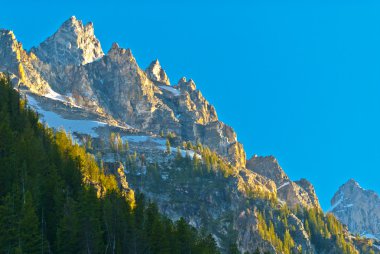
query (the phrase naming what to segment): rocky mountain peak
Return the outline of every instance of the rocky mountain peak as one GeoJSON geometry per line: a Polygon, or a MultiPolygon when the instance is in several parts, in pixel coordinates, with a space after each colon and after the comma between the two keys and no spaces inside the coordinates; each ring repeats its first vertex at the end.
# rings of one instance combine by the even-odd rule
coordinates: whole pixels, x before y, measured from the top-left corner
{"type": "Polygon", "coordinates": [[[258,156],[254,155],[251,159],[247,161],[246,167],[254,172],[266,177],[271,180],[275,182],[277,189],[278,198],[283,201],[287,203],[290,207],[294,207],[297,205],[304,207],[320,207],[318,199],[315,192],[314,188],[308,180],[302,179],[298,181],[291,181],[274,156],[258,156]]]}
{"type": "Polygon", "coordinates": [[[375,237],[380,239],[380,197],[373,191],[364,189],[353,179],[349,179],[346,183],[342,185],[331,200],[331,206],[329,211],[333,213],[342,223],[346,224],[351,232],[360,234],[369,237],[375,237]]]}
{"type": "Polygon", "coordinates": [[[190,79],[187,81],[186,77],[182,77],[178,82],[178,84],[177,85],[180,90],[186,91],[190,93],[196,90],[196,86],[194,81],[191,79],[190,79]]]}
{"type": "Polygon", "coordinates": [[[0,29],[0,72],[6,72],[10,74],[13,78],[13,83],[25,86],[35,92],[41,93],[45,93],[49,90],[49,86],[43,78],[36,71],[30,63],[32,59],[29,56],[23,48],[22,43],[18,42],[14,33],[10,30],[0,29]]]}
{"type": "Polygon", "coordinates": [[[12,30],[4,29],[0,28],[0,34],[1,38],[5,38],[7,37],[13,40],[16,40],[16,38],[13,31],[12,30]]]}
{"type": "Polygon", "coordinates": [[[360,187],[359,183],[355,181],[355,180],[351,178],[352,179],[350,179],[341,187],[344,188],[357,188],[362,189],[362,187],[360,187]]]}
{"type": "Polygon", "coordinates": [[[5,66],[7,67],[8,71],[8,72],[18,74],[18,68],[21,58],[22,44],[17,41],[13,31],[4,29],[0,29],[0,62],[3,67],[0,70],[1,71],[5,71],[5,66]]]}
{"type": "Polygon", "coordinates": [[[170,82],[168,77],[166,73],[159,63],[158,59],[156,59],[156,60],[152,62],[146,70],[147,75],[151,80],[160,84],[166,85],[170,85],[170,82]]]}
{"type": "Polygon", "coordinates": [[[100,43],[94,34],[94,30],[92,21],[83,26],[82,21],[78,20],[73,16],[62,24],[58,31],[48,38],[37,47],[30,50],[43,61],[55,65],[80,65],[89,63],[100,58],[104,55],[100,43]]]}
{"type": "Polygon", "coordinates": [[[252,170],[271,179],[277,183],[281,183],[290,179],[288,177],[284,171],[280,166],[277,160],[274,156],[254,156],[249,160],[247,162],[247,168],[252,170]]]}
{"type": "Polygon", "coordinates": [[[131,61],[136,62],[131,50],[128,48],[129,49],[122,48],[117,44],[119,43],[114,42],[111,47],[109,51],[107,53],[107,57],[108,55],[111,59],[119,61],[131,61]]]}

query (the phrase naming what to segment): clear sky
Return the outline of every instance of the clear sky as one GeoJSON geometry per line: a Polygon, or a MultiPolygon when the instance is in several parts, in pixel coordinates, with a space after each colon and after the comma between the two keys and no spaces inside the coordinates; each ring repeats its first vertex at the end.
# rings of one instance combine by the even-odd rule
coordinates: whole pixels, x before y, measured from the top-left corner
{"type": "Polygon", "coordinates": [[[210,102],[215,105],[220,119],[234,127],[249,156],[255,154],[276,156],[282,166],[292,179],[307,178],[314,184],[323,208],[327,210],[331,198],[339,186],[350,178],[354,178],[365,188],[380,192],[380,26],[380,2],[363,0],[353,1],[278,1],[177,1],[27,1],[20,0],[1,2],[0,27],[14,30],[17,37],[28,49],[37,44],[53,33],[61,23],[73,15],[85,22],[93,21],[96,33],[106,53],[115,40],[121,47],[130,47],[140,66],[145,69],[151,60],[158,58],[174,84],[182,76],[194,79],[198,87],[210,102]]]}

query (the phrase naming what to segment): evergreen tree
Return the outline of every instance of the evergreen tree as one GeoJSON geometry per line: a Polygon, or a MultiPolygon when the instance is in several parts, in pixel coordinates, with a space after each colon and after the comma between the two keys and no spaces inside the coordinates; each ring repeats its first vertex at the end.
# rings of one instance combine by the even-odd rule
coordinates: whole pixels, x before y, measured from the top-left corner
{"type": "Polygon", "coordinates": [[[171,145],[169,140],[167,137],[166,142],[166,153],[169,154],[171,153],[171,145]]]}
{"type": "Polygon", "coordinates": [[[127,139],[124,144],[125,150],[127,152],[129,152],[129,143],[127,139]]]}
{"type": "Polygon", "coordinates": [[[19,245],[20,249],[24,252],[31,253],[39,253],[43,252],[43,239],[41,239],[41,234],[39,228],[39,223],[31,193],[28,190],[25,194],[25,200],[23,203],[20,216],[20,222],[19,229],[20,227],[19,241],[19,245]]]}

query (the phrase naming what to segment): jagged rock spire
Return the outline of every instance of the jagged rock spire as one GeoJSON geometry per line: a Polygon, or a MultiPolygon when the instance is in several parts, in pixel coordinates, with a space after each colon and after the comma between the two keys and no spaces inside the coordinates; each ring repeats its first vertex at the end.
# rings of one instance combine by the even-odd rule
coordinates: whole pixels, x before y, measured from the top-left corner
{"type": "Polygon", "coordinates": [[[189,92],[194,91],[196,90],[196,86],[194,81],[191,79],[190,78],[188,82],[186,78],[187,77],[182,77],[178,82],[177,86],[178,86],[180,90],[184,90],[189,92]]]}
{"type": "Polygon", "coordinates": [[[156,60],[152,62],[146,70],[147,76],[153,81],[166,85],[170,85],[170,82],[168,77],[166,73],[159,63],[158,59],[156,59],[156,60]]]}
{"type": "Polygon", "coordinates": [[[32,91],[39,93],[44,93],[49,90],[49,86],[47,83],[37,71],[33,67],[30,63],[33,59],[31,59],[24,49],[21,43],[17,41],[16,37],[11,30],[0,29],[0,72],[6,72],[12,74],[10,75],[16,78],[13,81],[14,85],[22,85],[28,87],[32,91]]]}
{"type": "Polygon", "coordinates": [[[104,55],[100,43],[94,34],[94,30],[92,21],[84,25],[81,20],[77,20],[75,16],[72,16],[61,25],[57,32],[43,42],[36,48],[32,48],[32,52],[45,62],[61,65],[77,65],[86,64],[98,59],[104,55]]]}

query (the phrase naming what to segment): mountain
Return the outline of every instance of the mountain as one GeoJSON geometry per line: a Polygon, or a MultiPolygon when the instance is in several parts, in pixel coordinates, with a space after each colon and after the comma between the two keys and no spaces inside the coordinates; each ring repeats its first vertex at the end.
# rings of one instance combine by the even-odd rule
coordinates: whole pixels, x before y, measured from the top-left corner
{"type": "Polygon", "coordinates": [[[73,143],[70,137],[63,131],[53,132],[39,123],[37,114],[28,107],[8,81],[2,78],[0,82],[0,114],[1,118],[0,129],[0,180],[2,187],[0,191],[0,253],[185,253],[183,249],[191,253],[219,253],[212,236],[197,231],[181,219],[174,223],[159,213],[155,205],[146,201],[142,195],[136,195],[129,187],[126,181],[119,181],[123,185],[118,188],[118,178],[123,178],[124,173],[121,169],[111,173],[104,169],[99,168],[94,158],[81,147],[73,143]]]}
{"type": "Polygon", "coordinates": [[[355,180],[351,179],[342,185],[331,200],[331,208],[328,210],[335,215],[341,222],[348,226],[349,230],[354,233],[367,237],[380,239],[380,198],[378,194],[373,191],[363,189],[355,180]]]}
{"type": "Polygon", "coordinates": [[[39,121],[52,127],[58,132],[62,127],[71,134],[73,141],[83,146],[99,164],[102,173],[114,176],[120,189],[144,194],[146,198],[155,203],[161,213],[174,221],[179,221],[183,218],[195,228],[211,234],[221,252],[226,253],[252,252],[287,253],[367,253],[380,251],[368,241],[356,238],[330,214],[323,214],[312,184],[305,179],[294,181],[288,177],[274,156],[254,156],[247,161],[243,145],[239,142],[233,128],[220,121],[215,108],[205,98],[192,79],[182,78],[176,83],[172,83],[158,60],[153,61],[146,69],[141,69],[130,49],[123,49],[116,43],[104,54],[100,43],[95,37],[93,23],[84,24],[72,16],[53,35],[27,53],[12,31],[0,30],[0,70],[8,75],[15,88],[40,117],[39,121]]]}

